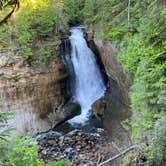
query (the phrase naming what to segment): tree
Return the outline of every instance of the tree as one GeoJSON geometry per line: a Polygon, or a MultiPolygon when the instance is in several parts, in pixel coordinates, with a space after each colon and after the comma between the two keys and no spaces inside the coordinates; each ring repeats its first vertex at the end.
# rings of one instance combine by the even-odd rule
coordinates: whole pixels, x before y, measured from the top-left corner
{"type": "Polygon", "coordinates": [[[128,23],[129,25],[130,17],[130,5],[131,1],[129,0],[128,1],[128,23]]]}
{"type": "Polygon", "coordinates": [[[17,11],[19,7],[19,0],[0,0],[0,11],[4,11],[7,10],[7,14],[6,14],[3,16],[2,17],[0,20],[0,25],[1,25],[7,22],[7,20],[11,17],[13,13],[17,11]],[[7,8],[8,9],[8,7],[9,7],[12,9],[8,12],[7,8]]]}

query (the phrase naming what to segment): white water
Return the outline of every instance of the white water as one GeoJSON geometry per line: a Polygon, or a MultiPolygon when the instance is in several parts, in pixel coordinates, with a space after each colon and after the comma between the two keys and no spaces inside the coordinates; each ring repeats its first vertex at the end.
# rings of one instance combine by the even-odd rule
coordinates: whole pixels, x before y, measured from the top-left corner
{"type": "Polygon", "coordinates": [[[82,110],[81,115],[77,116],[70,120],[69,119],[69,123],[73,124],[76,123],[83,124],[87,121],[90,114],[91,107],[93,103],[104,95],[105,89],[104,81],[103,80],[98,66],[96,62],[95,56],[94,54],[88,46],[85,39],[84,40],[84,35],[82,29],[78,27],[70,29],[71,34],[70,38],[72,50],[71,57],[75,73],[75,92],[74,96],[79,103],[80,103],[81,107],[82,110]]]}

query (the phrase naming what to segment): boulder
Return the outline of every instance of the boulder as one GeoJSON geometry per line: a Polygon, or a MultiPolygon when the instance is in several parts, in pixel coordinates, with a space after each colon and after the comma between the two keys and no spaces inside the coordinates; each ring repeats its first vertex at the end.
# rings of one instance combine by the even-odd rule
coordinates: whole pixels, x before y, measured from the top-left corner
{"type": "Polygon", "coordinates": [[[58,122],[59,121],[56,125],[55,127],[60,125],[66,121],[76,116],[81,114],[81,108],[80,104],[76,101],[69,101],[63,108],[59,113],[59,114],[57,118],[58,122]]]}
{"type": "Polygon", "coordinates": [[[0,67],[3,67],[7,65],[9,58],[8,56],[0,56],[0,67]]]}
{"type": "Polygon", "coordinates": [[[58,138],[62,136],[62,134],[58,132],[50,130],[50,131],[38,134],[36,138],[36,141],[39,142],[49,138],[50,139],[54,138],[52,139],[57,138],[58,138]]]}
{"type": "Polygon", "coordinates": [[[92,105],[93,113],[96,117],[102,120],[102,119],[104,115],[105,110],[107,106],[107,103],[104,97],[98,100],[92,105]]]}

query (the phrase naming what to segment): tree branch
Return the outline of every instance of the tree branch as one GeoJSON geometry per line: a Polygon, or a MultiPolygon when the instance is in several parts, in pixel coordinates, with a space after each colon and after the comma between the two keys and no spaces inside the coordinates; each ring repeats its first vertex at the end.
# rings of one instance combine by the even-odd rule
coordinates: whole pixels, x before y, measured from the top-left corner
{"type": "Polygon", "coordinates": [[[131,146],[125,150],[118,154],[113,157],[109,158],[109,159],[99,164],[98,166],[103,166],[103,165],[116,159],[130,151],[135,149],[139,149],[141,147],[137,145],[132,145],[134,146],[131,146]]]}
{"type": "MultiPolygon", "coordinates": [[[[7,23],[7,21],[11,16],[19,7],[19,0],[15,0],[15,1],[11,3],[10,1],[5,5],[0,7],[2,8],[6,7],[10,5],[14,5],[14,6],[10,12],[1,20],[0,21],[0,25],[4,24],[6,21],[7,23]]],[[[4,4],[2,4],[1,5],[2,2],[2,0],[1,2],[0,0],[1,4],[0,2],[1,6],[2,5],[4,4]]]]}

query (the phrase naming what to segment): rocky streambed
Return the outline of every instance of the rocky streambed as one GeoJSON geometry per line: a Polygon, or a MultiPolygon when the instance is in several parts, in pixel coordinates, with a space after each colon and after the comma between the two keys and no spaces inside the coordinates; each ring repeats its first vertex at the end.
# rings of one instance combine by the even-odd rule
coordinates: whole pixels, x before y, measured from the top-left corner
{"type": "Polygon", "coordinates": [[[71,160],[71,165],[74,166],[84,166],[82,165],[91,166],[96,165],[98,164],[107,158],[110,154],[110,145],[104,129],[98,128],[92,128],[91,132],[87,133],[82,131],[76,131],[74,130],[64,135],[62,135],[56,132],[48,132],[50,133],[40,135],[37,139],[39,147],[38,153],[39,159],[43,159],[46,163],[49,161],[64,159],[68,158],[68,153],[71,149],[73,153],[73,156],[71,160]]]}

